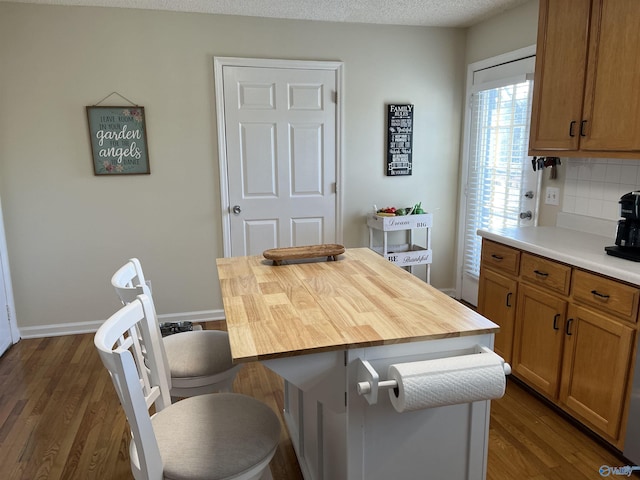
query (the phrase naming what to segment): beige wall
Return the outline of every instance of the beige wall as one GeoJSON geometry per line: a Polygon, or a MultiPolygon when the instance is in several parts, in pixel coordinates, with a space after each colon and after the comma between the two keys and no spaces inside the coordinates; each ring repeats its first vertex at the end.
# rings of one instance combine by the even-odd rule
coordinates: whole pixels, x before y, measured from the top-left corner
{"type": "Polygon", "coordinates": [[[222,309],[214,260],[223,254],[213,76],[213,56],[234,56],[343,61],[345,65],[344,185],[344,244],[349,247],[368,245],[364,216],[374,203],[408,205],[421,200],[434,217],[432,284],[441,288],[452,288],[459,143],[465,66],[465,30],[380,26],[261,19],[135,10],[0,3],[0,185],[19,327],[29,334],[42,333],[42,326],[68,323],[78,331],[83,323],[106,319],[118,306],[108,281],[113,271],[131,256],[139,256],[152,283],[159,314],[222,309]],[[146,108],[151,176],[97,177],[93,175],[84,106],[96,103],[114,90],[146,108]],[[384,104],[390,101],[415,103],[414,176],[390,179],[383,175],[385,134],[384,104]]]}
{"type": "Polygon", "coordinates": [[[535,44],[537,39],[537,31],[539,0],[530,0],[529,2],[498,15],[468,29],[468,33],[466,41],[466,56],[467,64],[472,63],[535,44]]]}
{"type": "MultiPolygon", "coordinates": [[[[469,29],[466,41],[466,52],[467,64],[536,44],[537,34],[539,0],[530,0],[529,2],[490,19],[469,29]]],[[[560,211],[560,207],[544,204],[544,193],[547,186],[559,187],[561,198],[564,186],[565,165],[558,167],[557,179],[550,179],[550,170],[545,170],[542,174],[542,186],[541,191],[542,199],[539,212],[539,225],[552,225],[556,225],[556,215],[560,211]]]]}

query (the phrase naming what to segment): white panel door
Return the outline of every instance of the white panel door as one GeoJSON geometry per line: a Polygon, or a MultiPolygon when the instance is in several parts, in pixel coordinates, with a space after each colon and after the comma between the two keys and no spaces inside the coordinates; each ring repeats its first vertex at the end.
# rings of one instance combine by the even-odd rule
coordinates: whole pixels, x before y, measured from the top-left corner
{"type": "Polygon", "coordinates": [[[272,68],[224,65],[222,71],[224,111],[224,137],[226,141],[226,161],[231,256],[260,254],[268,248],[295,246],[336,242],[336,177],[337,173],[336,148],[337,107],[335,100],[337,88],[337,76],[334,70],[295,68],[272,68]]]}
{"type": "MultiPolygon", "coordinates": [[[[4,276],[0,273],[0,356],[12,345],[12,335],[9,317],[9,311],[5,287],[4,276]]],[[[2,260],[0,256],[0,265],[2,260]]]]}
{"type": "Polygon", "coordinates": [[[12,320],[10,312],[15,312],[10,274],[9,271],[8,257],[4,232],[4,225],[2,211],[0,206],[0,355],[2,355],[11,345],[19,340],[18,331],[14,314],[12,320]]]}
{"type": "Polygon", "coordinates": [[[469,100],[465,122],[462,175],[462,187],[459,198],[460,206],[457,264],[459,274],[456,287],[456,297],[476,305],[478,296],[481,242],[476,230],[518,226],[536,226],[539,200],[540,174],[532,169],[531,159],[527,156],[532,86],[531,79],[535,62],[535,46],[522,49],[469,65],[467,75],[467,96],[469,100]]]}

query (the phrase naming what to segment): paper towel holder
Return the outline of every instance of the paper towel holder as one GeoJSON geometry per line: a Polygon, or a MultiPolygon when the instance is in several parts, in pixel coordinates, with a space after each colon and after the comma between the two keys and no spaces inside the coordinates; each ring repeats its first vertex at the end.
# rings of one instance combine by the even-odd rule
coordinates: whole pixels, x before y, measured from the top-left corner
{"type": "MultiPolygon", "coordinates": [[[[357,382],[356,386],[358,394],[364,397],[370,405],[377,404],[378,392],[380,388],[398,388],[397,380],[380,380],[378,373],[368,361],[358,358],[357,375],[357,382]]],[[[505,375],[511,374],[511,366],[500,357],[493,351],[487,347],[482,345],[476,345],[474,353],[484,353],[494,355],[499,357],[503,365],[505,375]]]]}

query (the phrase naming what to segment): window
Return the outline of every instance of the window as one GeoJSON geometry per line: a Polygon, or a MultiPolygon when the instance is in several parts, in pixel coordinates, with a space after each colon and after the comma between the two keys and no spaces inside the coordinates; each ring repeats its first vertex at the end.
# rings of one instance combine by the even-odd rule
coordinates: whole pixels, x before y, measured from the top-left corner
{"type": "Polygon", "coordinates": [[[467,113],[467,124],[464,165],[466,173],[461,198],[461,214],[458,261],[461,276],[458,287],[459,297],[475,305],[477,301],[477,290],[480,265],[481,239],[477,234],[477,229],[492,229],[536,224],[538,177],[533,171],[531,161],[527,154],[532,90],[532,75],[535,56],[524,58],[474,70],[470,76],[472,85],[468,89],[470,101],[467,113]]]}
{"type": "Polygon", "coordinates": [[[469,177],[467,187],[467,219],[465,232],[464,273],[477,277],[479,275],[481,238],[476,235],[477,229],[481,229],[519,226],[521,207],[521,188],[523,176],[527,167],[532,168],[527,156],[530,109],[530,96],[532,81],[525,82],[477,92],[472,97],[469,177]]]}

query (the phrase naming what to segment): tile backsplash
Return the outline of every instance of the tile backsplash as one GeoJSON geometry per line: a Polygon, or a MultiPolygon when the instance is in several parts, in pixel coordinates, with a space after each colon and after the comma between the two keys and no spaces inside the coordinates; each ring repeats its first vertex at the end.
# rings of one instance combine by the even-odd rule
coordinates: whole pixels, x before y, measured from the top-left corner
{"type": "Polygon", "coordinates": [[[561,161],[566,162],[564,191],[562,205],[562,212],[617,221],[619,217],[619,199],[622,195],[631,191],[640,189],[640,160],[601,159],[587,158],[565,158],[561,161]]]}

